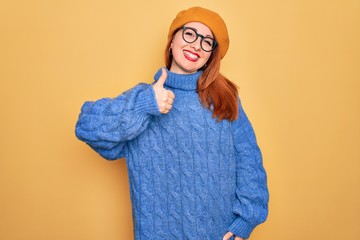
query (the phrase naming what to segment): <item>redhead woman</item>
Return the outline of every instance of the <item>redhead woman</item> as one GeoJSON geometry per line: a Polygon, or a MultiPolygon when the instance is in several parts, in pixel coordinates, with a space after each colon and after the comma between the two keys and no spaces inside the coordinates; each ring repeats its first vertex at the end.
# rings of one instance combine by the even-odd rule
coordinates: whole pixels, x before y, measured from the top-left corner
{"type": "Polygon", "coordinates": [[[178,13],[170,26],[165,54],[165,67],[156,72],[153,84],[140,84],[114,98],[105,98],[92,102],[85,102],[76,125],[76,136],[105,158],[111,160],[125,158],[128,167],[130,190],[132,205],[135,239],[179,239],[240,240],[249,238],[255,227],[266,220],[268,212],[268,193],[266,175],[262,161],[262,156],[252,126],[243,109],[235,85],[220,73],[220,62],[227,52],[229,44],[228,32],[225,23],[217,13],[200,7],[194,7],[178,13]]]}

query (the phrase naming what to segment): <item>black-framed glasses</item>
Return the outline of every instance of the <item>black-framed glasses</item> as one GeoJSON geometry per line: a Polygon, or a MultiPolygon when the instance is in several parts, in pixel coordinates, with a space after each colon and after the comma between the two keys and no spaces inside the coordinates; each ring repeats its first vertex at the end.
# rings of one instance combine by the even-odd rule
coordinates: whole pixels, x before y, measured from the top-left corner
{"type": "Polygon", "coordinates": [[[188,43],[192,43],[195,42],[200,36],[201,40],[200,45],[203,51],[204,50],[206,52],[210,52],[216,48],[217,44],[216,40],[210,37],[207,37],[197,33],[195,29],[189,27],[183,26],[182,29],[183,30],[182,35],[183,40],[188,43]]]}

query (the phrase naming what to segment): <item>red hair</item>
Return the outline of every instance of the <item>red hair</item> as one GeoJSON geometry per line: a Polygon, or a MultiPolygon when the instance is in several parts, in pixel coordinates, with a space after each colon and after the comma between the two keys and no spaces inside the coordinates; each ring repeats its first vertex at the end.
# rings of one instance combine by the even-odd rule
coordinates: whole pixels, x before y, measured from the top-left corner
{"type": "MultiPolygon", "coordinates": [[[[238,97],[237,86],[225,77],[220,73],[220,66],[221,56],[219,50],[219,48],[215,48],[213,51],[211,56],[206,65],[202,68],[203,72],[198,81],[197,86],[197,91],[201,102],[204,106],[212,111],[213,117],[220,121],[226,119],[232,121],[236,120],[238,116],[238,97]]],[[[165,63],[167,68],[170,69],[172,61],[172,55],[170,52],[170,48],[172,39],[170,38],[166,47],[165,56],[165,63]]]]}

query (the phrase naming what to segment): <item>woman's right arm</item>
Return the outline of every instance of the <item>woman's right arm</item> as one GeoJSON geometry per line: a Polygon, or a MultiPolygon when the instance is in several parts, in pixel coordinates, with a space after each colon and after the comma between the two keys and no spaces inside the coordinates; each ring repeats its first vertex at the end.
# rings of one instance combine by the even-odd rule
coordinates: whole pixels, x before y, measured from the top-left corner
{"type": "Polygon", "coordinates": [[[82,107],[76,127],[75,133],[78,138],[86,143],[103,157],[109,160],[113,160],[124,157],[124,148],[126,142],[135,138],[146,129],[152,117],[161,114],[157,103],[155,93],[152,85],[146,84],[140,84],[130,90],[113,99],[108,98],[104,98],[94,102],[85,102],[82,107]]]}

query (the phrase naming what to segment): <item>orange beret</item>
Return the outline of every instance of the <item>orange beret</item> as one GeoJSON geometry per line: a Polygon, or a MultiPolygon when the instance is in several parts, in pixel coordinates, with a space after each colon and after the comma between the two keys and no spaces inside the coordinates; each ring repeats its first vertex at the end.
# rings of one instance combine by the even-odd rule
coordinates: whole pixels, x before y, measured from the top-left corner
{"type": "Polygon", "coordinates": [[[185,10],[179,12],[176,17],[173,21],[169,29],[168,38],[172,38],[176,30],[177,30],[187,23],[192,22],[199,22],[209,27],[218,43],[219,50],[222,58],[224,57],[228,49],[229,45],[229,38],[227,28],[225,23],[221,17],[217,13],[207,9],[199,7],[192,7],[192,8],[185,10]]]}

